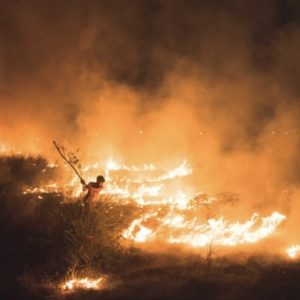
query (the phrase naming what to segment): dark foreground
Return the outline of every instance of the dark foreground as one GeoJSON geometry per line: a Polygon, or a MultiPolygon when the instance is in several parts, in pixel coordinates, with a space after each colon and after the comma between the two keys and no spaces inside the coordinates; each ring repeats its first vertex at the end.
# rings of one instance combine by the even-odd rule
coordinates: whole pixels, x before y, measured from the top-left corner
{"type": "Polygon", "coordinates": [[[201,256],[175,250],[163,253],[147,253],[132,247],[123,247],[121,233],[138,213],[138,209],[133,206],[125,205],[112,201],[104,201],[96,208],[88,212],[83,211],[80,201],[71,200],[58,193],[46,194],[22,194],[24,187],[39,185],[56,176],[53,170],[48,169],[46,161],[40,158],[15,158],[0,158],[0,263],[0,299],[6,300],[81,299],[192,299],[258,299],[277,300],[300,299],[300,263],[286,261],[274,258],[236,256],[219,258],[205,254],[201,256]],[[58,286],[63,280],[73,274],[80,276],[97,276],[104,274],[109,277],[102,290],[78,290],[73,293],[61,291],[58,286]]]}
{"type": "Polygon", "coordinates": [[[16,286],[5,289],[1,299],[79,299],[85,300],[100,299],[171,299],[253,299],[281,300],[286,299],[299,299],[300,287],[300,264],[277,264],[265,265],[257,263],[255,259],[251,257],[246,264],[235,264],[229,261],[221,261],[222,266],[214,266],[207,275],[205,263],[198,258],[186,257],[179,263],[175,256],[150,255],[140,253],[129,255],[132,260],[127,271],[121,274],[112,274],[103,290],[78,290],[74,292],[60,292],[55,282],[48,282],[44,279],[30,278],[18,282],[16,286]]]}
{"type": "Polygon", "coordinates": [[[204,265],[196,262],[188,262],[183,265],[175,263],[169,266],[154,267],[150,267],[130,273],[126,277],[120,285],[110,290],[105,290],[101,292],[83,292],[71,295],[66,295],[65,299],[229,299],[281,299],[299,299],[300,285],[299,287],[300,273],[300,265],[275,265],[264,267],[257,264],[254,260],[250,260],[246,265],[239,265],[233,264],[226,266],[214,268],[209,276],[203,274],[204,265]]]}

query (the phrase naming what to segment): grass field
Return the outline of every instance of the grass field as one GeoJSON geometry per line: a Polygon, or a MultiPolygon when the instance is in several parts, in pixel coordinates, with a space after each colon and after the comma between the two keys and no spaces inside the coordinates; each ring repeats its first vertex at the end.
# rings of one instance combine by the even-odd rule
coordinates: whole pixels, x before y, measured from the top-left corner
{"type": "Polygon", "coordinates": [[[44,158],[19,157],[1,157],[0,162],[0,259],[1,263],[0,276],[0,299],[133,299],[281,299],[300,299],[300,263],[296,261],[291,262],[275,257],[267,259],[261,255],[239,258],[239,254],[221,257],[210,256],[209,252],[201,255],[186,251],[171,248],[167,251],[158,252],[142,250],[130,245],[124,246],[122,232],[139,212],[136,206],[117,202],[112,198],[103,200],[94,208],[87,212],[82,205],[80,199],[70,199],[60,193],[34,194],[23,194],[22,189],[39,184],[45,184],[56,176],[55,172],[47,167],[47,162],[44,158]],[[104,275],[106,279],[101,290],[78,290],[74,293],[61,291],[58,287],[62,281],[75,275],[80,276],[97,276],[104,275]]]}

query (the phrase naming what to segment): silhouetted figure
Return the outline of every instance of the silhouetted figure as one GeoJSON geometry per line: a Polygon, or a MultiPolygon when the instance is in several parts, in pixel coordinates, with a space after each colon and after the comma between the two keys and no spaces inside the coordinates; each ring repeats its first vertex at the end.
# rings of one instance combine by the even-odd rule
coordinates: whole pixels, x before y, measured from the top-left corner
{"type": "Polygon", "coordinates": [[[96,182],[89,182],[87,185],[86,182],[84,180],[80,180],[83,185],[83,191],[87,191],[87,193],[84,197],[83,200],[84,205],[88,207],[92,205],[95,205],[95,203],[100,192],[103,189],[104,185],[105,179],[101,174],[99,177],[98,175],[96,182]]]}

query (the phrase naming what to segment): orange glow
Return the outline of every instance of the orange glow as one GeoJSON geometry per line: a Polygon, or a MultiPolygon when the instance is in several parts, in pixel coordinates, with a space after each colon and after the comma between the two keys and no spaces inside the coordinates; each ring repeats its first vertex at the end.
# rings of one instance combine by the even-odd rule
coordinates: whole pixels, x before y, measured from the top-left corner
{"type": "Polygon", "coordinates": [[[73,291],[77,289],[96,289],[98,290],[102,288],[103,279],[104,278],[100,277],[96,279],[92,279],[87,277],[83,278],[73,278],[68,280],[60,285],[60,288],[64,291],[73,291]]]}
{"type": "Polygon", "coordinates": [[[298,258],[300,255],[300,245],[296,245],[289,247],[286,251],[289,257],[293,259],[298,258]]]}
{"type": "MultiPolygon", "coordinates": [[[[185,184],[173,184],[177,180],[186,180],[194,171],[185,159],[175,169],[165,170],[153,164],[147,164],[143,166],[129,166],[118,162],[110,158],[107,162],[90,164],[83,169],[83,173],[87,181],[92,181],[102,171],[106,178],[105,189],[103,193],[123,199],[136,202],[144,211],[141,216],[137,217],[123,233],[123,237],[137,243],[143,243],[153,241],[161,241],[171,244],[180,244],[196,248],[211,244],[223,246],[231,246],[255,243],[273,234],[277,228],[288,217],[276,211],[265,217],[261,217],[258,213],[252,213],[248,220],[234,222],[222,215],[216,218],[205,218],[201,213],[204,206],[212,206],[219,201],[214,197],[205,197],[201,204],[191,201],[203,192],[192,192],[188,189],[184,189],[185,184]]],[[[63,188],[73,190],[73,196],[80,196],[82,189],[78,179],[75,175],[63,188]]],[[[58,184],[54,183],[41,188],[27,189],[23,193],[41,193],[62,190],[58,184]]]]}
{"type": "Polygon", "coordinates": [[[154,228],[150,229],[142,225],[148,219],[155,216],[148,215],[134,221],[128,229],[124,233],[124,237],[134,240],[136,242],[143,242],[152,240],[158,237],[163,237],[168,243],[183,244],[195,247],[204,247],[210,244],[225,246],[231,246],[243,244],[254,243],[270,235],[276,230],[277,226],[283,222],[287,217],[277,212],[273,212],[270,216],[262,218],[255,212],[250,219],[243,223],[232,223],[221,218],[217,219],[210,219],[202,224],[196,217],[191,220],[186,220],[183,214],[170,213],[163,218],[158,218],[159,224],[154,228]]]}

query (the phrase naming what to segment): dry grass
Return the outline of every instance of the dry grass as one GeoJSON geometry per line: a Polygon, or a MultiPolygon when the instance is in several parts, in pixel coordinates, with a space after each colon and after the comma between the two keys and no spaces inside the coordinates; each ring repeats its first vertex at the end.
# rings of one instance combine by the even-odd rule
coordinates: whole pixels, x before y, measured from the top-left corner
{"type": "Polygon", "coordinates": [[[22,187],[38,182],[46,181],[42,174],[47,162],[41,158],[16,158],[0,158],[0,206],[0,260],[1,264],[0,279],[0,298],[5,300],[14,299],[78,299],[82,300],[101,299],[219,299],[276,299],[281,300],[300,299],[300,264],[281,261],[266,264],[263,259],[254,258],[238,263],[235,259],[215,258],[212,249],[208,249],[207,258],[187,253],[147,253],[134,248],[124,248],[120,246],[121,233],[128,225],[138,211],[136,207],[111,200],[102,202],[88,212],[81,206],[81,202],[65,198],[59,194],[45,194],[43,199],[39,199],[35,196],[25,196],[20,193],[22,187]],[[62,295],[55,288],[60,280],[70,273],[85,274],[89,272],[110,274],[113,288],[101,291],[91,292],[82,291],[74,294],[62,295]],[[209,277],[207,270],[209,266],[209,277]]]}

